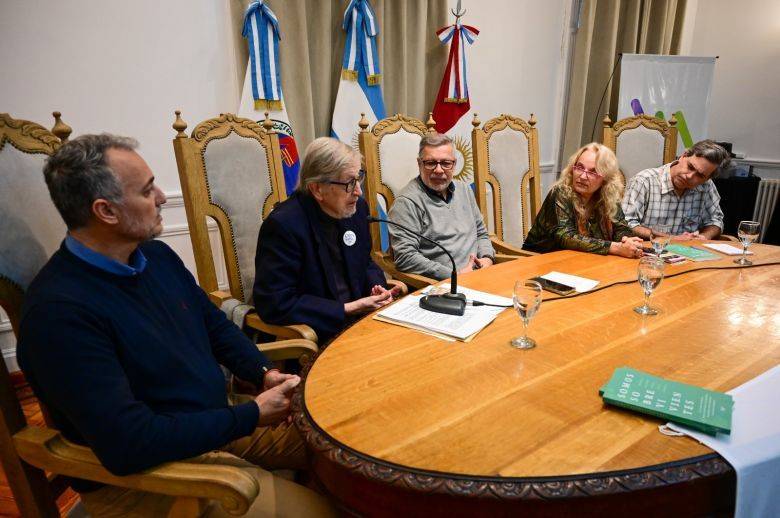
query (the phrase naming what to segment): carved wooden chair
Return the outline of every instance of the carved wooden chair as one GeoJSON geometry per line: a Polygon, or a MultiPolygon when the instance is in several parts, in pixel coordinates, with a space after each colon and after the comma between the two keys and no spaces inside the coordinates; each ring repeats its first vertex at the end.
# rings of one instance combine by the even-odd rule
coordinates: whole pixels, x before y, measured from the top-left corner
{"type": "MultiPolygon", "coordinates": [[[[424,123],[417,119],[398,114],[377,122],[369,132],[368,122],[364,115],[360,119],[359,147],[365,161],[366,176],[365,185],[365,197],[372,215],[387,214],[394,202],[395,198],[408,183],[418,175],[417,159],[420,141],[426,132],[435,132],[435,123],[430,115],[428,122],[424,123]]],[[[372,253],[374,261],[390,276],[418,289],[433,284],[436,280],[420,275],[401,272],[396,268],[390,250],[383,250],[379,225],[372,225],[370,229],[372,241],[372,253]]]]}
{"type": "MultiPolygon", "coordinates": [[[[199,123],[188,137],[184,132],[187,126],[177,110],[173,127],[177,134],[173,141],[200,286],[209,294],[211,300],[220,307],[226,304],[250,304],[255,276],[264,272],[255,272],[255,255],[259,230],[263,220],[277,204],[285,200],[286,194],[278,136],[272,129],[273,124],[267,114],[262,126],[251,120],[228,114],[199,123]],[[230,291],[219,290],[207,219],[212,218],[216,223],[220,236],[230,291]]],[[[236,323],[280,338],[309,340],[316,343],[317,337],[313,329],[306,325],[275,326],[262,321],[255,311],[251,311],[242,318],[234,319],[236,323]]],[[[269,344],[260,347],[268,354],[269,344]]]]}
{"type": "Polygon", "coordinates": [[[532,114],[528,121],[509,115],[501,115],[488,121],[481,127],[476,113],[473,120],[472,141],[477,201],[497,252],[515,257],[537,255],[521,249],[523,242],[534,221],[541,206],[541,184],[538,136],[535,118],[532,114]]]}
{"type": "MultiPolygon", "coordinates": [[[[172,512],[195,515],[199,497],[219,500],[227,511],[236,514],[244,514],[258,494],[258,482],[237,467],[180,463],[170,463],[137,475],[122,477],[114,476],[103,467],[90,449],[70,443],[55,429],[28,425],[14,388],[6,363],[0,360],[0,459],[16,504],[24,517],[60,517],[55,499],[68,487],[64,477],[75,477],[118,486],[166,494],[180,497],[172,512]]],[[[11,118],[8,114],[0,114],[0,218],[4,223],[0,238],[0,307],[8,316],[14,333],[18,332],[21,304],[25,289],[61,242],[65,234],[65,226],[50,199],[42,174],[43,163],[69,136],[71,129],[60,120],[60,113],[54,112],[56,123],[51,133],[36,123],[11,118]]]]}
{"type": "Polygon", "coordinates": [[[648,168],[657,167],[675,160],[677,145],[677,122],[674,116],[667,122],[658,118],[643,114],[636,116],[621,119],[613,123],[607,114],[603,120],[603,144],[615,152],[621,170],[627,183],[637,173],[648,168]]]}

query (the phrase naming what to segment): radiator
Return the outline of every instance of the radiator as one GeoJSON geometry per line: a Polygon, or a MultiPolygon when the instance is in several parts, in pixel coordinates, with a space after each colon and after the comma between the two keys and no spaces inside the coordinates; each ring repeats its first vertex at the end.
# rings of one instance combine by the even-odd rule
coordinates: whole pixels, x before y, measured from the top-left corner
{"type": "Polygon", "coordinates": [[[770,222],[774,211],[777,205],[778,197],[780,193],[780,179],[763,179],[760,181],[753,215],[753,220],[761,223],[761,228],[759,242],[763,242],[767,228],[770,222]]]}

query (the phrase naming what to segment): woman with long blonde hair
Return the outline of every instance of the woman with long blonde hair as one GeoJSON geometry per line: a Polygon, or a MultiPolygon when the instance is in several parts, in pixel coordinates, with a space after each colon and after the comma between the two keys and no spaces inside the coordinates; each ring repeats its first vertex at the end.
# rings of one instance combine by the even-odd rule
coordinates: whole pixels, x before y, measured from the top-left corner
{"type": "Polygon", "coordinates": [[[590,143],[579,149],[569,160],[559,179],[548,194],[523,245],[524,249],[543,253],[563,249],[577,250],[605,255],[610,254],[628,257],[640,257],[642,253],[642,239],[634,236],[627,224],[620,205],[624,186],[615,155],[609,148],[597,143],[590,143]]]}

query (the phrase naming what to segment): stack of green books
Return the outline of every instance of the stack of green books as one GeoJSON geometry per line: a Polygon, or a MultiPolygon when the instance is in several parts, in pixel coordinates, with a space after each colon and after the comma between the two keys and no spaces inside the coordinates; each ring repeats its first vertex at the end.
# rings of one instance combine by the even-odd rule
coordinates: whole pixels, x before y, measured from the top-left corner
{"type": "Polygon", "coordinates": [[[731,395],[705,389],[695,386],[668,380],[626,367],[621,367],[616,369],[608,383],[600,389],[599,393],[606,403],[662,418],[714,436],[718,432],[730,435],[733,405],[733,399],[731,395]]]}

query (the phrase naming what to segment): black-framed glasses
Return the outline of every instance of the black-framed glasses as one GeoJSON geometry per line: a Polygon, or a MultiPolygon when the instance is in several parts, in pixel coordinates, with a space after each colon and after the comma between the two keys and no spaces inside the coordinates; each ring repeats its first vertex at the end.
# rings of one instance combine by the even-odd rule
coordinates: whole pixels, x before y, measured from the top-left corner
{"type": "Polygon", "coordinates": [[[451,170],[454,166],[456,162],[455,160],[420,160],[424,168],[429,171],[434,171],[437,166],[441,166],[442,170],[447,171],[451,170]]]}
{"type": "Polygon", "coordinates": [[[346,194],[352,194],[355,190],[358,183],[362,182],[365,177],[366,173],[362,168],[359,172],[358,177],[352,179],[347,182],[342,182],[329,180],[323,183],[325,183],[344,186],[346,194]]]}

